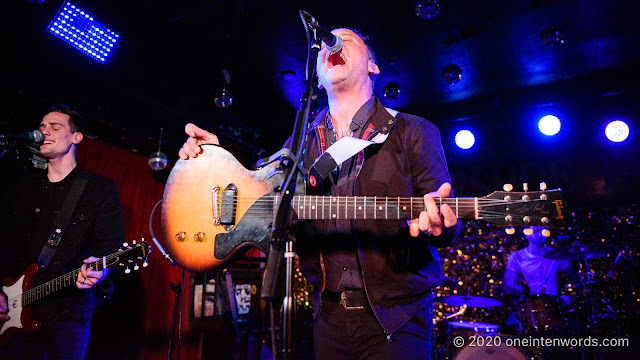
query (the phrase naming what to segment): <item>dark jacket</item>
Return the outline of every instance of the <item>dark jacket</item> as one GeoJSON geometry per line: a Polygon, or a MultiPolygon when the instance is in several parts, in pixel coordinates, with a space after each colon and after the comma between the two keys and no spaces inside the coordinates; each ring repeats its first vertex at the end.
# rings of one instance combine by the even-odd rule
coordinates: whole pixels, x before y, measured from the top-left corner
{"type": "MultiPolygon", "coordinates": [[[[93,256],[100,257],[114,253],[122,243],[124,234],[123,215],[116,186],[112,180],[90,172],[77,165],[71,173],[58,183],[50,183],[46,176],[46,171],[39,171],[20,180],[10,191],[8,208],[2,217],[7,229],[0,237],[1,260],[0,273],[4,275],[15,276],[19,274],[28,266],[36,262],[55,220],[76,176],[82,172],[88,177],[88,181],[74,209],[64,235],[48,267],[36,275],[35,286],[79,268],[83,263],[83,259],[93,256]]],[[[90,290],[80,290],[73,284],[40,300],[33,305],[33,317],[38,320],[46,320],[54,316],[75,313],[85,313],[91,310],[99,300],[95,293],[108,283],[103,281],[90,290]]]]}
{"type": "MultiPolygon", "coordinates": [[[[436,248],[448,246],[460,230],[459,224],[436,238],[422,234],[416,238],[410,237],[407,220],[352,220],[352,234],[333,234],[325,232],[326,220],[302,221],[298,240],[304,275],[315,281],[317,291],[314,297],[315,315],[319,314],[320,292],[324,289],[323,244],[336,239],[347,237],[355,240],[355,247],[362,270],[367,296],[378,319],[387,333],[393,334],[421,309],[432,306],[431,289],[442,282],[441,266],[436,248]]],[[[433,124],[422,118],[399,112],[394,118],[376,98],[370,120],[374,128],[368,135],[369,140],[379,133],[388,134],[386,141],[379,145],[371,145],[364,150],[364,161],[355,183],[354,194],[343,194],[361,196],[420,197],[436,190],[445,182],[451,182],[438,130],[433,124]]],[[[307,172],[321,152],[318,133],[315,129],[328,110],[324,109],[317,117],[309,136],[304,167],[307,172]]],[[[329,183],[326,178],[321,186],[316,186],[314,191],[307,185],[308,194],[329,195],[329,183]]]]}

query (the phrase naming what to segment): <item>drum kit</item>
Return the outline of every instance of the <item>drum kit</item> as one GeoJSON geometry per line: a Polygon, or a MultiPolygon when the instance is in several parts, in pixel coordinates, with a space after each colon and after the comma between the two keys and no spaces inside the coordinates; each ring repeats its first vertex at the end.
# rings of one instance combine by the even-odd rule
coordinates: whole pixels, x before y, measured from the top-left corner
{"type": "MultiPolygon", "coordinates": [[[[565,285],[563,294],[568,296],[572,303],[564,310],[558,297],[550,295],[530,295],[520,297],[513,306],[519,325],[514,335],[499,331],[506,328],[495,324],[481,322],[457,320],[469,308],[491,308],[504,304],[495,299],[480,296],[458,295],[434,297],[434,301],[453,307],[459,307],[458,311],[446,316],[439,320],[434,319],[434,353],[432,358],[441,360],[492,359],[545,359],[551,356],[542,348],[506,346],[508,338],[538,336],[550,337],[595,335],[594,331],[597,327],[597,320],[610,315],[597,313],[594,308],[593,289],[602,286],[611,286],[607,280],[595,281],[591,279],[587,259],[604,256],[616,251],[615,247],[602,244],[584,245],[574,243],[570,247],[554,249],[543,255],[544,258],[556,260],[574,260],[578,262],[580,283],[565,285]],[[480,337],[486,338],[491,346],[481,346],[477,340],[475,345],[471,341],[480,337]],[[444,328],[446,332],[446,336],[436,334],[436,331],[442,332],[444,328]],[[454,341],[458,337],[462,337],[464,344],[454,341]],[[446,348],[438,341],[446,338],[446,348]],[[569,322],[577,326],[568,326],[569,322]]],[[[442,285],[460,289],[459,284],[452,279],[445,277],[442,285]]]]}

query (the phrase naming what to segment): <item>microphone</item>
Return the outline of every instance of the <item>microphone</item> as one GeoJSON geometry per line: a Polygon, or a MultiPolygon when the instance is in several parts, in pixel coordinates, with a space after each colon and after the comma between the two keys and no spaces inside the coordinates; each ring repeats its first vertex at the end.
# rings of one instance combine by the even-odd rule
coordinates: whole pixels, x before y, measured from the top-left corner
{"type": "Polygon", "coordinates": [[[19,133],[0,134],[0,140],[11,141],[23,141],[39,143],[44,140],[44,134],[39,130],[35,130],[31,132],[19,133]]]}
{"type": "Polygon", "coordinates": [[[327,51],[331,54],[341,51],[343,46],[343,42],[342,38],[333,34],[328,30],[319,24],[317,20],[310,14],[303,10],[300,10],[302,15],[304,19],[311,28],[316,30],[317,34],[319,34],[322,40],[326,45],[327,51]]]}

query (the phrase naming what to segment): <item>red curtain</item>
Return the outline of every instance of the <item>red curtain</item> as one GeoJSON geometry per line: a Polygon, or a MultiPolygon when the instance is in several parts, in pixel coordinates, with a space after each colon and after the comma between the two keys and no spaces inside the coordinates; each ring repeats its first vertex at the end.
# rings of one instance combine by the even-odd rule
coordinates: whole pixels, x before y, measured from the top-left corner
{"type": "MultiPolygon", "coordinates": [[[[158,359],[167,358],[170,329],[174,307],[175,294],[170,288],[169,284],[182,282],[183,270],[165,260],[152,240],[149,231],[149,220],[153,207],[163,196],[164,184],[148,165],[146,156],[121,149],[96,140],[85,139],[78,149],[77,154],[78,162],[88,170],[112,179],[118,187],[125,218],[125,241],[130,242],[145,239],[151,246],[152,251],[149,258],[149,266],[131,274],[122,274],[116,282],[116,292],[111,300],[97,309],[92,324],[92,336],[86,358],[125,359],[158,359]]],[[[193,337],[188,335],[190,328],[187,316],[188,293],[190,277],[188,272],[185,279],[185,294],[183,314],[183,330],[185,340],[182,345],[182,359],[195,359],[195,346],[190,341],[193,337]]],[[[154,216],[154,234],[162,245],[160,222],[160,205],[154,216]]],[[[176,336],[173,357],[177,359],[179,346],[176,336]]],[[[176,324],[176,335],[179,328],[176,324]]]]}

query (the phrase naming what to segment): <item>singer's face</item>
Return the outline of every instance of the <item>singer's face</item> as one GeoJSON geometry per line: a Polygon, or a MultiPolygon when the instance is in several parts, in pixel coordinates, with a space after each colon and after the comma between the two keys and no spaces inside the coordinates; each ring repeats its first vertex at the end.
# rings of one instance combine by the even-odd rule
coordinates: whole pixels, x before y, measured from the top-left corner
{"type": "Polygon", "coordinates": [[[320,84],[329,91],[343,89],[348,89],[352,86],[367,84],[369,80],[369,73],[379,73],[377,66],[370,60],[366,45],[362,39],[355,33],[348,29],[336,29],[331,32],[343,39],[343,47],[341,51],[333,54],[329,54],[324,43],[318,55],[317,64],[317,71],[320,84]]]}
{"type": "Polygon", "coordinates": [[[45,138],[44,142],[40,145],[40,153],[46,158],[51,159],[62,156],[69,153],[73,145],[79,143],[82,139],[82,134],[78,132],[72,132],[70,128],[69,119],[69,115],[57,112],[51,112],[44,116],[38,129],[43,132],[45,138]]]}

